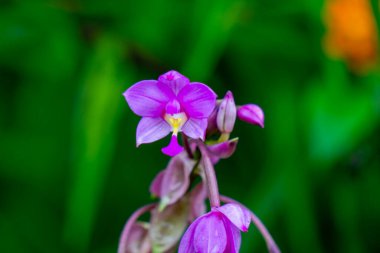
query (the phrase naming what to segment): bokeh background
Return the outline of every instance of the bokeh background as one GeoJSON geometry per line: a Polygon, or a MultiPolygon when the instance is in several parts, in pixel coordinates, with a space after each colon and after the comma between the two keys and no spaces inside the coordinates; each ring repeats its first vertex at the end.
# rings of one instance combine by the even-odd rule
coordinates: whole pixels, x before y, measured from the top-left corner
{"type": "MultiPolygon", "coordinates": [[[[160,0],[123,1],[75,0],[44,1],[2,0],[0,7],[0,252],[91,252],[100,253],[116,252],[119,234],[126,220],[133,211],[144,204],[152,201],[148,188],[155,175],[166,166],[168,159],[159,150],[169,139],[135,149],[135,131],[138,120],[125,103],[121,93],[138,80],[155,79],[167,70],[176,69],[196,81],[208,83],[222,98],[227,90],[233,91],[237,104],[256,103],[264,109],[266,117],[264,130],[238,121],[233,135],[240,137],[239,146],[233,157],[218,164],[216,169],[221,192],[245,203],[262,219],[283,251],[298,253],[346,252],[380,252],[379,234],[380,224],[380,74],[378,60],[379,1],[366,0],[289,0],[285,1],[263,0],[160,0]]],[[[243,236],[242,252],[266,252],[264,241],[256,228],[243,236]]]]}

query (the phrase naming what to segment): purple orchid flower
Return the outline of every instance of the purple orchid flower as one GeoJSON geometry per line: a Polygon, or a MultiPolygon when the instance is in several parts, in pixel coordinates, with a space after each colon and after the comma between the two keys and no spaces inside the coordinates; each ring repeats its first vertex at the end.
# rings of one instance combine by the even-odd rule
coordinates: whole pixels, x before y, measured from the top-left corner
{"type": "Polygon", "coordinates": [[[144,143],[151,143],[164,137],[173,132],[171,139],[170,144],[162,149],[163,153],[170,156],[174,156],[183,151],[183,147],[179,145],[177,136],[179,132],[183,132],[187,136],[194,139],[204,139],[205,133],[207,126],[207,119],[214,109],[216,102],[216,94],[206,85],[201,83],[195,82],[190,83],[189,79],[176,71],[172,70],[162,75],[156,80],[145,80],[138,82],[132,86],[123,93],[128,104],[134,113],[142,117],[138,125],[136,135],[136,142],[137,146],[144,143]]]}
{"type": "Polygon", "coordinates": [[[212,211],[200,217],[192,223],[182,238],[179,248],[179,253],[193,253],[197,252],[212,253],[238,253],[240,248],[241,240],[241,236],[240,231],[247,232],[251,219],[249,211],[237,204],[227,204],[220,207],[214,207],[212,211]]]}

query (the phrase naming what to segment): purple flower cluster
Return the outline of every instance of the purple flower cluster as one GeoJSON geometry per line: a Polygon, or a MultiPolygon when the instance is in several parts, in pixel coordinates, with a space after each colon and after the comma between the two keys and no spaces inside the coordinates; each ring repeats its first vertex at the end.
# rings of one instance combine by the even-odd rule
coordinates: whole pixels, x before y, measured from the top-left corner
{"type": "Polygon", "coordinates": [[[213,166],[221,160],[230,157],[236,150],[238,139],[230,137],[235,125],[236,118],[254,125],[264,126],[264,114],[259,106],[252,104],[236,106],[232,92],[228,91],[223,99],[217,101],[217,96],[207,85],[196,82],[190,82],[188,78],[175,71],[170,71],[160,76],[157,80],[146,80],[138,82],[125,91],[124,95],[127,102],[134,113],[142,117],[137,127],[136,138],[137,146],[144,143],[150,143],[165,137],[172,131],[171,139],[168,146],[161,149],[163,153],[172,157],[167,167],[158,174],[151,184],[150,191],[153,196],[160,200],[156,203],[150,204],[139,209],[129,218],[124,228],[120,239],[118,253],[144,253],[157,252],[168,253],[177,251],[181,253],[238,253],[241,245],[241,232],[246,232],[252,221],[263,235],[270,252],[276,253],[280,251],[263,224],[251,211],[233,199],[220,195],[213,166]],[[151,212],[150,222],[141,222],[137,219],[145,212],[151,212]],[[210,199],[211,211],[206,213],[205,199],[210,199]],[[202,179],[197,185],[194,179],[198,176],[202,179]],[[182,140],[183,146],[179,145],[179,132],[182,140]],[[226,203],[221,206],[220,201],[226,203]]]}

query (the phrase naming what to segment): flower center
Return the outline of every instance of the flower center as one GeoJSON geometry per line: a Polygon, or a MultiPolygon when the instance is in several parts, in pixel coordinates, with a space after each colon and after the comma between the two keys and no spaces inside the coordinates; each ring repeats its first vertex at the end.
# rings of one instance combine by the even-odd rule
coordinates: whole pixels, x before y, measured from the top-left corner
{"type": "Polygon", "coordinates": [[[177,113],[172,115],[167,113],[166,113],[164,118],[165,118],[166,121],[172,128],[173,135],[177,135],[179,131],[180,133],[181,128],[186,122],[188,118],[184,112],[180,112],[182,113],[177,113]]]}

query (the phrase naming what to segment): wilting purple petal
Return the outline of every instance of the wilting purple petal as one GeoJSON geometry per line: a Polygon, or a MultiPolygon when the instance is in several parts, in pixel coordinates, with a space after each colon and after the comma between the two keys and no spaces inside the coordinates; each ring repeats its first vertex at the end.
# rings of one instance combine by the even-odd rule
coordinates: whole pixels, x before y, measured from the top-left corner
{"type": "Polygon", "coordinates": [[[153,142],[164,137],[170,133],[171,129],[170,125],[161,118],[160,118],[143,117],[140,121],[137,127],[136,136],[136,143],[138,147],[140,144],[153,142]]]}
{"type": "Polygon", "coordinates": [[[152,182],[150,186],[150,191],[152,195],[156,197],[160,197],[161,195],[161,193],[162,181],[165,174],[166,170],[161,170],[156,176],[152,182]]]}
{"type": "Polygon", "coordinates": [[[178,140],[176,135],[172,135],[171,140],[168,146],[162,148],[162,152],[167,155],[172,157],[177,155],[183,151],[184,149],[183,147],[179,145],[178,140]]]}
{"type": "Polygon", "coordinates": [[[181,130],[183,131],[183,133],[189,137],[194,139],[198,139],[199,138],[203,140],[205,136],[205,131],[207,127],[207,118],[201,119],[197,119],[191,118],[187,120],[187,121],[183,126],[181,130]]]}
{"type": "Polygon", "coordinates": [[[201,216],[201,220],[198,224],[195,231],[194,236],[194,241],[193,241],[195,252],[216,253],[221,253],[225,252],[227,241],[226,229],[225,229],[223,221],[223,216],[217,214],[219,213],[213,211],[208,214],[201,216]]]}
{"type": "Polygon", "coordinates": [[[187,224],[188,212],[189,208],[187,200],[181,200],[161,211],[156,209],[152,211],[151,216],[149,233],[152,244],[153,252],[166,252],[172,248],[177,244],[186,228],[187,224]]]}
{"type": "Polygon", "coordinates": [[[140,116],[145,117],[161,117],[167,102],[174,98],[174,94],[169,87],[154,80],[145,80],[137,83],[132,86],[123,93],[128,104],[134,113],[140,116]]]}
{"type": "Polygon", "coordinates": [[[233,95],[231,91],[228,91],[222,101],[219,107],[217,115],[217,125],[220,132],[225,133],[231,133],[234,127],[235,122],[236,118],[236,106],[234,100],[233,95]]]}
{"type": "Polygon", "coordinates": [[[238,140],[238,138],[235,138],[224,142],[208,146],[207,147],[211,154],[216,156],[220,158],[229,158],[235,151],[237,146],[238,140]]]}
{"type": "Polygon", "coordinates": [[[151,244],[149,240],[148,231],[147,226],[149,226],[149,224],[137,223],[133,224],[133,225],[129,235],[126,243],[127,247],[126,249],[126,253],[147,253],[151,252],[151,244]]]}
{"type": "Polygon", "coordinates": [[[162,75],[158,78],[158,81],[166,85],[171,88],[175,95],[176,94],[177,95],[181,89],[185,86],[190,83],[189,79],[178,72],[173,70],[170,71],[162,75]]]}
{"type": "Polygon", "coordinates": [[[226,230],[227,238],[227,243],[226,252],[231,253],[239,253],[240,248],[241,244],[241,233],[239,229],[235,226],[225,217],[223,218],[226,230]]]}
{"type": "Polygon", "coordinates": [[[190,222],[191,222],[198,217],[204,214],[206,211],[205,199],[207,198],[207,192],[204,184],[201,182],[191,191],[189,199],[191,209],[190,210],[189,218],[190,222]]]}
{"type": "Polygon", "coordinates": [[[258,106],[254,104],[248,104],[246,105],[240,106],[237,111],[237,115],[239,119],[248,123],[261,126],[263,129],[264,125],[264,114],[262,109],[258,106]]]}
{"type": "Polygon", "coordinates": [[[182,154],[172,158],[165,170],[165,173],[162,179],[161,187],[159,196],[165,201],[164,205],[169,205],[174,203],[178,201],[182,197],[183,197],[187,190],[189,186],[190,182],[190,175],[195,164],[195,162],[189,159],[185,154],[182,154]]]}
{"type": "Polygon", "coordinates": [[[200,119],[201,118],[207,118],[212,112],[216,104],[216,94],[207,86],[201,83],[191,83],[188,85],[184,86],[178,95],[178,99],[180,102],[184,110],[188,117],[200,119]]]}
{"type": "Polygon", "coordinates": [[[225,215],[225,217],[229,219],[231,222],[233,224],[239,229],[244,232],[248,231],[249,226],[251,221],[251,217],[250,212],[240,205],[236,204],[227,204],[218,208],[217,210],[225,215]]]}

